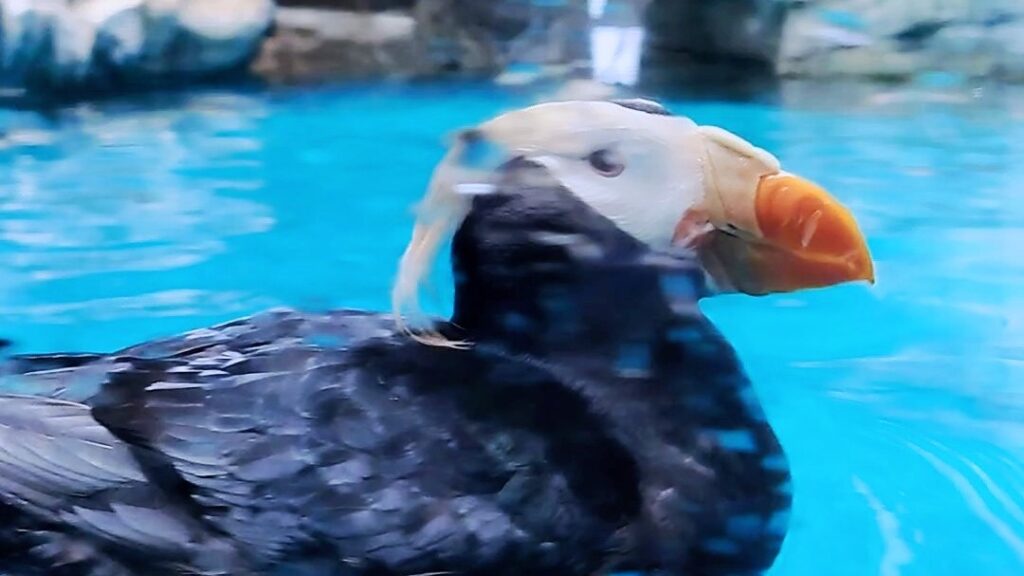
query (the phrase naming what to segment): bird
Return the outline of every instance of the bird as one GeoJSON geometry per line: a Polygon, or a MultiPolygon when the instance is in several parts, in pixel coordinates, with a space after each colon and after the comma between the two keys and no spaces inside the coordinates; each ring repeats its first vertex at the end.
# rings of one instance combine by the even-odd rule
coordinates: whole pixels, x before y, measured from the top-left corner
{"type": "Polygon", "coordinates": [[[593,576],[629,571],[654,575],[719,576],[761,573],[772,565],[786,537],[792,492],[788,461],[735,351],[699,309],[700,299],[727,292],[764,294],[874,280],[872,257],[851,213],[818,185],[782,171],[774,156],[721,129],[704,127],[649,100],[547,102],[512,111],[456,133],[429,186],[395,279],[392,312],[275,310],[108,353],[20,354],[0,362],[0,570],[8,576],[249,575],[403,576],[453,574],[471,576],[593,576]],[[418,298],[440,246],[450,241],[455,298],[449,319],[430,318],[419,310],[418,298]]]}

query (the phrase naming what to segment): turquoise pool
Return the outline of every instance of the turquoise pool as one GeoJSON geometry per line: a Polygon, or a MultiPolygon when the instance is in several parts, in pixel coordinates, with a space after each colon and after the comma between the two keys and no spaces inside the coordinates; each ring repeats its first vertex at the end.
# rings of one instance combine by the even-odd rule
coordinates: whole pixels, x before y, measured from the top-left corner
{"type": "MultiPolygon", "coordinates": [[[[1017,576],[1024,571],[1024,257],[1024,99],[1017,94],[892,92],[862,98],[853,92],[786,87],[753,103],[668,99],[674,111],[728,128],[776,153],[788,168],[819,181],[851,206],[861,221],[878,263],[878,284],[759,299],[732,296],[707,302],[705,308],[738,348],[792,460],[796,499],[791,535],[773,573],[777,576],[1017,576]]],[[[264,94],[208,91],[196,94],[82,106],[48,114],[0,111],[0,337],[11,338],[19,351],[106,350],[277,306],[386,308],[395,261],[407,240],[411,204],[420,196],[449,131],[544,96],[533,92],[471,85],[367,87],[264,94]]],[[[440,293],[436,309],[443,311],[447,294],[440,293]]]]}

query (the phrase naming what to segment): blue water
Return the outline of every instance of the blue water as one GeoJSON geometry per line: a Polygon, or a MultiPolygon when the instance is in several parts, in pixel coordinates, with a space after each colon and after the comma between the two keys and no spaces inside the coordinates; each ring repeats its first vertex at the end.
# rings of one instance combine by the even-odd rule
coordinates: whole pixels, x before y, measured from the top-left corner
{"type": "MultiPolygon", "coordinates": [[[[787,88],[753,103],[670,100],[675,111],[733,130],[777,154],[788,169],[817,180],[850,205],[862,223],[877,261],[879,283],[767,298],[729,297],[707,302],[705,309],[738,348],[793,462],[796,499],[792,529],[774,576],[964,576],[1017,576],[1024,573],[1024,261],[1019,247],[1024,241],[1024,97],[983,91],[935,95],[907,92],[854,94],[787,88]]],[[[407,238],[411,206],[423,190],[448,132],[542,96],[481,86],[394,86],[260,94],[220,92],[78,107],[46,115],[14,111],[0,112],[0,336],[12,338],[20,351],[105,350],[278,306],[386,308],[395,262],[407,238]]]]}

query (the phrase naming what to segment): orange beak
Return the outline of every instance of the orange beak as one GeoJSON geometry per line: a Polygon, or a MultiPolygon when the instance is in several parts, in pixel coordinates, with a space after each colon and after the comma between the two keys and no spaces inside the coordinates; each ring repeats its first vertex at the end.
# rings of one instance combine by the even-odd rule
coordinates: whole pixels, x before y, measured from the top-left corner
{"type": "Polygon", "coordinates": [[[819,186],[791,174],[779,173],[761,177],[752,198],[749,193],[729,195],[723,202],[743,205],[724,206],[718,213],[736,217],[725,223],[711,217],[713,230],[700,239],[697,248],[705,267],[721,292],[735,291],[757,295],[831,286],[847,282],[862,281],[874,282],[874,266],[864,238],[852,214],[819,186]]]}

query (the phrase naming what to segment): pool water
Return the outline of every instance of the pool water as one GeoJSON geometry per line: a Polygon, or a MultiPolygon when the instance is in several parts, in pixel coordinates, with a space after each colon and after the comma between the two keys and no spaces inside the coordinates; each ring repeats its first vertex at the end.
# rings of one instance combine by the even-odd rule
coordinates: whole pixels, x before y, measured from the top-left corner
{"type": "MultiPolygon", "coordinates": [[[[1017,576],[1024,573],[1024,255],[1024,97],[987,91],[941,96],[909,91],[858,98],[843,92],[785,87],[753,103],[676,99],[668,102],[676,112],[727,128],[776,153],[788,169],[820,182],[851,206],[861,222],[877,261],[878,283],[766,298],[731,296],[708,301],[704,307],[738,349],[792,460],[796,500],[791,532],[773,576],[964,576],[1017,576]]],[[[421,194],[447,134],[506,109],[534,102],[544,94],[479,85],[421,85],[255,93],[218,91],[76,107],[46,114],[9,110],[0,114],[0,336],[14,340],[17,351],[103,351],[256,312],[270,306],[386,308],[395,263],[407,239],[412,205],[421,194]]],[[[440,292],[436,310],[443,310],[449,294],[440,292]]]]}

